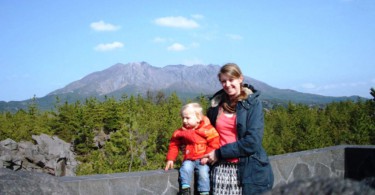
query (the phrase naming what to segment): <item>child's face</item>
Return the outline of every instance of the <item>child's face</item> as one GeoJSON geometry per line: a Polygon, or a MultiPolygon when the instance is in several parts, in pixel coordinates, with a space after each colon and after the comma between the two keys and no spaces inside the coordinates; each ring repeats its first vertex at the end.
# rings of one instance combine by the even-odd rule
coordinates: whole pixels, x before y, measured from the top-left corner
{"type": "Polygon", "coordinates": [[[197,116],[197,115],[193,109],[194,108],[185,108],[187,109],[183,110],[182,115],[183,124],[184,128],[188,129],[192,129],[198,126],[200,122],[200,120],[197,116]]]}

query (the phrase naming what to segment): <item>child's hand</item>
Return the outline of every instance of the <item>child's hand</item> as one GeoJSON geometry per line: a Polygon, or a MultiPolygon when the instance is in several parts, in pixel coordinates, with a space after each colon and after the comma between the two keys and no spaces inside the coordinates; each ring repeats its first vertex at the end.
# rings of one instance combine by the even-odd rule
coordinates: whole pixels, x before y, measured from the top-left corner
{"type": "Polygon", "coordinates": [[[174,167],[174,162],[172,160],[168,160],[165,168],[165,171],[167,171],[171,168],[172,170],[174,167]]]}
{"type": "Polygon", "coordinates": [[[205,157],[201,159],[200,162],[203,166],[204,165],[207,164],[208,160],[209,159],[205,157]]]}

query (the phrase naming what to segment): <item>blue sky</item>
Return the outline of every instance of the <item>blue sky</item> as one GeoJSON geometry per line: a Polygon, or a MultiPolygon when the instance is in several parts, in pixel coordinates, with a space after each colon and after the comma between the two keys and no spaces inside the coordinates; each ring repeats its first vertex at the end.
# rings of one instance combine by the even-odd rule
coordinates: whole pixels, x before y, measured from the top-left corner
{"type": "Polygon", "coordinates": [[[228,1],[199,0],[181,1],[156,1],[140,0],[136,1],[114,0],[101,1],[43,0],[0,0],[0,101],[21,100],[43,96],[93,72],[103,70],[115,64],[145,61],[154,66],[161,67],[174,64],[210,64],[221,65],[228,62],[234,62],[240,65],[244,74],[278,88],[296,90],[302,92],[332,96],[343,96],[358,95],[369,98],[370,88],[375,86],[375,0],[270,0],[260,1],[250,0],[228,1]]]}

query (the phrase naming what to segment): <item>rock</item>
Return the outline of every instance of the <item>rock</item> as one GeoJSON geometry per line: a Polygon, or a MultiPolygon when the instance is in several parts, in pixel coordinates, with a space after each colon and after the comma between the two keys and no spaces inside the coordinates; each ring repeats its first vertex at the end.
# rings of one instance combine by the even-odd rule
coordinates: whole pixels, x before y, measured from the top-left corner
{"type": "Polygon", "coordinates": [[[105,134],[105,133],[102,128],[100,131],[95,132],[94,143],[95,147],[100,148],[104,147],[105,143],[110,139],[110,135],[105,134]]]}
{"type": "Polygon", "coordinates": [[[47,135],[43,134],[39,135],[41,136],[32,135],[32,138],[36,141],[39,148],[40,149],[46,153],[44,154],[52,155],[50,156],[62,158],[69,157],[70,145],[71,144],[67,143],[64,141],[55,136],[51,137],[47,135]]]}
{"type": "Polygon", "coordinates": [[[36,145],[30,142],[26,142],[22,141],[18,143],[10,139],[5,140],[0,142],[0,167],[6,168],[14,170],[26,170],[31,171],[48,173],[55,176],[75,176],[75,170],[78,163],[75,159],[75,155],[71,149],[71,144],[67,143],[55,136],[52,137],[44,134],[38,136],[34,135],[31,137],[36,141],[36,145]]]}
{"type": "Polygon", "coordinates": [[[7,138],[7,139],[0,142],[0,146],[1,146],[10,150],[17,150],[18,146],[18,145],[14,140],[7,138]]]}
{"type": "Polygon", "coordinates": [[[67,195],[69,194],[68,190],[63,183],[59,182],[58,178],[47,174],[41,173],[32,172],[24,171],[14,171],[4,168],[0,168],[0,190],[1,194],[16,194],[39,195],[43,194],[58,195],[67,195]]]}

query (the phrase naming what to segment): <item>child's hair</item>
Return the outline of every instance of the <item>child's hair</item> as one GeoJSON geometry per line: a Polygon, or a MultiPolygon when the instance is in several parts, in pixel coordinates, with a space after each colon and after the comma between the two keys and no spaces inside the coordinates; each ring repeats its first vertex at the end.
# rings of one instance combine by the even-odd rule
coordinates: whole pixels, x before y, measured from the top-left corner
{"type": "Polygon", "coordinates": [[[182,112],[188,108],[193,108],[194,111],[198,119],[202,119],[203,114],[203,110],[202,106],[198,103],[194,102],[190,103],[189,103],[183,106],[180,111],[181,116],[182,116],[182,112]]]}

